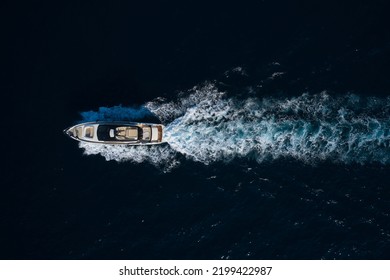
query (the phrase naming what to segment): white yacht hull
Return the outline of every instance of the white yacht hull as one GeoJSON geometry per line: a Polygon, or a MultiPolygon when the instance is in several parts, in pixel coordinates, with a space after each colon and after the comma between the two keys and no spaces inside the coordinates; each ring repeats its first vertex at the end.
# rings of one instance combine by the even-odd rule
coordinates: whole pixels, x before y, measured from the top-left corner
{"type": "Polygon", "coordinates": [[[154,145],[164,143],[163,139],[164,125],[159,124],[124,122],[88,122],[75,125],[64,130],[64,133],[68,135],[72,139],[83,142],[117,145],[119,144],[134,145],[154,145]]]}

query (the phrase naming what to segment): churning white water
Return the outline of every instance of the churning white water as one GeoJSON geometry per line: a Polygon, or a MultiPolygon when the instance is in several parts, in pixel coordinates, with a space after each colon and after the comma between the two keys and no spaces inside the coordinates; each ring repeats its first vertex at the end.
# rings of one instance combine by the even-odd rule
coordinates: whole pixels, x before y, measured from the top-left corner
{"type": "Polygon", "coordinates": [[[290,98],[248,98],[244,99],[230,98],[211,84],[200,87],[196,87],[189,92],[180,96],[174,101],[167,102],[160,98],[146,104],[139,108],[114,107],[110,108],[100,108],[98,112],[82,112],[83,120],[127,120],[151,113],[158,117],[166,126],[164,139],[168,144],[153,146],[117,146],[80,143],[80,147],[85,149],[85,154],[100,154],[108,160],[131,161],[136,163],[147,162],[169,169],[179,164],[178,152],[189,159],[208,164],[218,161],[230,161],[236,158],[251,158],[259,162],[281,158],[293,158],[310,164],[325,160],[346,163],[358,163],[362,164],[374,162],[385,164],[390,163],[390,98],[382,99],[371,97],[362,97],[352,94],[334,97],[325,92],[313,95],[307,94],[290,98]]]}

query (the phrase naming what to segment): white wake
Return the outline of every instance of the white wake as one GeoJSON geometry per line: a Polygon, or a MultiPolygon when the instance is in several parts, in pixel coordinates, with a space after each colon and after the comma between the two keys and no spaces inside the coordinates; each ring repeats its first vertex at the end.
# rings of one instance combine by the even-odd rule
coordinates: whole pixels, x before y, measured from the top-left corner
{"type": "Polygon", "coordinates": [[[371,97],[361,97],[351,94],[334,97],[325,92],[313,95],[307,94],[291,98],[247,98],[243,100],[228,97],[217,89],[212,83],[200,87],[196,87],[188,92],[180,95],[176,100],[168,102],[162,99],[157,99],[138,109],[120,107],[102,108],[97,112],[84,112],[85,120],[93,120],[94,113],[99,119],[116,120],[130,119],[135,115],[150,112],[156,116],[166,125],[165,138],[168,144],[149,147],[135,147],[88,144],[80,143],[80,147],[85,149],[85,154],[100,154],[108,160],[140,162],[149,162],[168,170],[180,163],[178,153],[189,159],[208,164],[219,161],[231,161],[237,158],[250,158],[260,162],[282,158],[293,158],[310,164],[326,160],[345,163],[377,163],[388,164],[390,160],[389,154],[390,134],[390,100],[371,97]]]}

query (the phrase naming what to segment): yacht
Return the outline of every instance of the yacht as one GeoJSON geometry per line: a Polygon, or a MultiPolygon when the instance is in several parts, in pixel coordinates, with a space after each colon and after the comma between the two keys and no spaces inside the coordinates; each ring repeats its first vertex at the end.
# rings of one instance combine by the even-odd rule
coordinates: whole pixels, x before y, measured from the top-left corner
{"type": "Polygon", "coordinates": [[[88,122],[75,125],[64,130],[64,133],[73,139],[84,142],[107,144],[145,145],[163,144],[163,134],[164,126],[160,124],[141,123],[123,122],[88,122]]]}

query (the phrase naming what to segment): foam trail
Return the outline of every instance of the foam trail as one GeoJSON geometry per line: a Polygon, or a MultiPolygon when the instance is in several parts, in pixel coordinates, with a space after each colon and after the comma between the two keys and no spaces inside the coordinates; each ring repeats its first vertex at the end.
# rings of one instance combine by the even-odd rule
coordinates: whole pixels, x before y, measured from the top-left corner
{"type": "Polygon", "coordinates": [[[228,98],[211,84],[192,89],[189,93],[181,95],[176,101],[166,102],[160,99],[148,103],[144,106],[166,124],[165,139],[169,145],[147,147],[105,146],[80,144],[87,154],[101,154],[108,160],[124,161],[128,160],[138,163],[147,161],[157,166],[166,166],[170,163],[175,163],[170,168],[177,165],[179,161],[177,152],[192,160],[208,164],[218,161],[230,161],[236,158],[252,158],[259,162],[281,158],[293,158],[308,163],[314,163],[325,160],[346,163],[374,163],[390,164],[390,99],[366,98],[351,94],[334,98],[325,92],[313,95],[305,94],[292,98],[250,98],[243,100],[228,98]]]}
{"type": "Polygon", "coordinates": [[[99,154],[104,157],[107,161],[114,160],[119,162],[128,161],[135,163],[140,163],[147,162],[153,165],[162,169],[166,172],[177,166],[179,162],[176,158],[176,152],[166,145],[164,146],[137,146],[115,145],[103,145],[99,144],[89,143],[80,142],[79,147],[84,149],[84,154],[89,155],[95,155],[99,154]]]}

